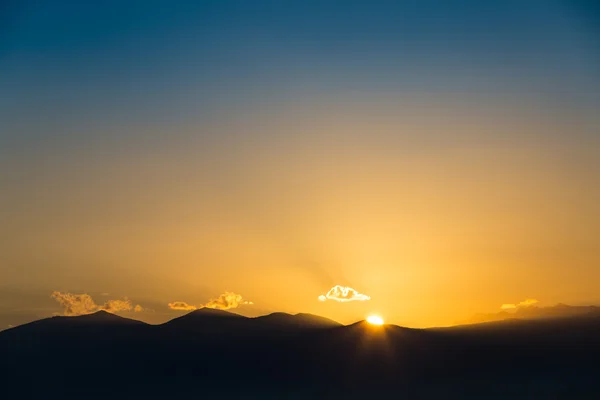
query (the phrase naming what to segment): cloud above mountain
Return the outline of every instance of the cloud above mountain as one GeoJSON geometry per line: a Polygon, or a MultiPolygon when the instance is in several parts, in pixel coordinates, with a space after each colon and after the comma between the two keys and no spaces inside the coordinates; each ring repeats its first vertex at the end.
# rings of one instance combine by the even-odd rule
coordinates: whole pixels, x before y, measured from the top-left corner
{"type": "Polygon", "coordinates": [[[190,311],[195,310],[198,308],[196,306],[188,304],[188,303],[181,301],[177,301],[169,303],[168,302],[168,307],[173,310],[183,310],[190,311]]]}
{"type": "Polygon", "coordinates": [[[90,295],[86,294],[79,294],[65,293],[58,291],[54,291],[51,295],[63,308],[63,315],[68,316],[75,316],[88,314],[103,310],[111,313],[115,313],[123,311],[133,311],[140,312],[144,310],[140,305],[133,306],[130,300],[126,298],[124,299],[109,300],[102,304],[96,304],[90,295]]]}
{"type": "Polygon", "coordinates": [[[182,301],[176,301],[168,304],[169,308],[173,310],[183,310],[190,311],[205,307],[209,308],[225,310],[239,307],[241,305],[250,305],[255,304],[251,301],[245,300],[242,295],[232,292],[227,291],[216,298],[210,299],[207,303],[198,305],[199,306],[191,305],[182,301]]]}
{"type": "Polygon", "coordinates": [[[533,305],[539,302],[537,299],[530,299],[532,298],[524,300],[518,303],[508,303],[502,304],[501,309],[503,310],[507,310],[516,309],[520,307],[528,307],[533,305]]]}
{"type": "Polygon", "coordinates": [[[225,292],[215,299],[211,299],[208,303],[204,304],[203,307],[210,308],[225,310],[233,308],[237,308],[240,304],[253,304],[253,302],[244,300],[241,295],[231,292],[225,292]]]}
{"type": "Polygon", "coordinates": [[[353,288],[336,285],[329,290],[325,295],[320,295],[317,300],[324,302],[328,300],[332,300],[340,302],[359,301],[366,301],[371,299],[370,296],[360,293],[353,288]]]}

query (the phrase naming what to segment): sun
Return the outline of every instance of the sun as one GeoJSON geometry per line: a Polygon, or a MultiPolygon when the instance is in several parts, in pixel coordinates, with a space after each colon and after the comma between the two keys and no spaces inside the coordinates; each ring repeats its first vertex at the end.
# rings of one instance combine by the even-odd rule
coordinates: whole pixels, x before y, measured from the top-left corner
{"type": "Polygon", "coordinates": [[[380,316],[376,315],[371,315],[367,317],[366,321],[371,324],[374,325],[382,325],[384,324],[384,320],[380,316]]]}

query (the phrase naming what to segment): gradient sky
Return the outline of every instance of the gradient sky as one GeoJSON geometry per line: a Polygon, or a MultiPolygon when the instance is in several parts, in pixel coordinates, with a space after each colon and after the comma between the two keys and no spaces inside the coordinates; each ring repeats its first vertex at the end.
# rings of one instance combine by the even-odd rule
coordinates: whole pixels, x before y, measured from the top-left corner
{"type": "Polygon", "coordinates": [[[148,310],[130,316],[158,323],[183,313],[167,309],[173,300],[201,304],[230,290],[255,303],[235,310],[251,315],[274,311],[309,312],[351,323],[375,311],[392,323],[418,327],[451,324],[476,312],[494,312],[503,304],[534,298],[542,304],[600,302],[600,7],[593,1],[522,0],[518,1],[120,1],[53,1],[4,1],[0,7],[0,328],[63,311],[49,295],[54,291],[90,294],[96,302],[127,297],[148,310]],[[317,297],[339,283],[372,297],[370,301],[318,302],[317,297]]]}

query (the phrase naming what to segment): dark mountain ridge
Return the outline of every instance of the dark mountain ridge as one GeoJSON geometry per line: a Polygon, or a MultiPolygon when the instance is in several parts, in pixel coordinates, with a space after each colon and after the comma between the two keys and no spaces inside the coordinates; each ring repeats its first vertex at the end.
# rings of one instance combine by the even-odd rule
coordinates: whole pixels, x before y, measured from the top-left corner
{"type": "Polygon", "coordinates": [[[497,313],[483,313],[477,314],[467,320],[457,323],[460,325],[464,325],[506,320],[511,319],[538,319],[561,318],[566,318],[570,317],[590,314],[591,315],[596,314],[600,315],[600,307],[592,305],[590,306],[572,306],[560,303],[554,306],[544,307],[539,307],[534,305],[518,307],[513,311],[501,311],[497,313]]]}
{"type": "Polygon", "coordinates": [[[577,399],[598,398],[600,388],[596,379],[600,371],[600,319],[593,313],[565,318],[503,321],[483,324],[433,329],[412,329],[392,325],[374,326],[362,321],[346,326],[314,315],[276,313],[256,318],[248,318],[224,311],[200,309],[161,325],[148,325],[105,313],[99,313],[78,317],[54,317],[0,332],[0,375],[4,379],[3,390],[17,398],[221,398],[361,398],[378,395],[396,398],[528,398],[577,399]],[[104,380],[102,385],[94,384],[98,379],[104,380]]]}

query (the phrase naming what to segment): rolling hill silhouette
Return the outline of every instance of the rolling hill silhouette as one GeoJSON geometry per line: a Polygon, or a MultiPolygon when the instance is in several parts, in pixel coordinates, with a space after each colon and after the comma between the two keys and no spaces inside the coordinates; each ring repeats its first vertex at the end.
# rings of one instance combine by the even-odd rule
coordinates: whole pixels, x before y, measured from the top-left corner
{"type": "Polygon", "coordinates": [[[257,317],[252,319],[254,324],[259,325],[267,326],[271,328],[290,329],[308,329],[331,328],[341,326],[343,326],[337,322],[327,318],[306,313],[301,313],[293,315],[287,313],[277,312],[265,316],[257,317]]]}
{"type": "Polygon", "coordinates": [[[102,327],[131,325],[147,325],[143,321],[136,320],[122,317],[112,313],[102,310],[93,313],[75,317],[67,316],[55,316],[35,321],[15,327],[14,329],[22,332],[29,329],[39,329],[60,328],[84,326],[91,326],[102,327]]]}
{"type": "Polygon", "coordinates": [[[221,310],[206,308],[201,308],[167,322],[163,325],[172,329],[184,329],[203,330],[218,327],[238,326],[242,321],[248,319],[245,317],[234,313],[221,310]]]}
{"type": "Polygon", "coordinates": [[[554,306],[548,307],[529,306],[521,307],[512,312],[506,311],[501,311],[497,313],[477,314],[467,320],[459,322],[459,324],[473,324],[486,322],[499,321],[510,319],[537,319],[560,318],[566,318],[575,316],[600,314],[600,307],[594,306],[572,306],[560,303],[554,306]]]}
{"type": "Polygon", "coordinates": [[[391,325],[373,326],[362,321],[346,326],[316,315],[275,313],[253,319],[222,310],[199,309],[161,325],[149,325],[104,312],[77,317],[53,317],[0,332],[0,375],[3,381],[2,390],[13,398],[158,398],[361,398],[380,395],[389,398],[501,398],[596,399],[600,393],[600,317],[595,313],[586,313],[569,317],[526,320],[511,320],[435,329],[413,329],[391,325]]]}
{"type": "Polygon", "coordinates": [[[284,332],[290,334],[300,333],[309,330],[315,330],[341,326],[341,324],[326,318],[314,315],[301,313],[294,315],[280,312],[258,317],[250,318],[226,311],[206,308],[202,308],[172,320],[162,325],[162,332],[174,334],[179,336],[193,334],[196,338],[217,335],[222,339],[227,336],[237,337],[243,333],[244,338],[254,335],[280,335],[284,332]]]}

